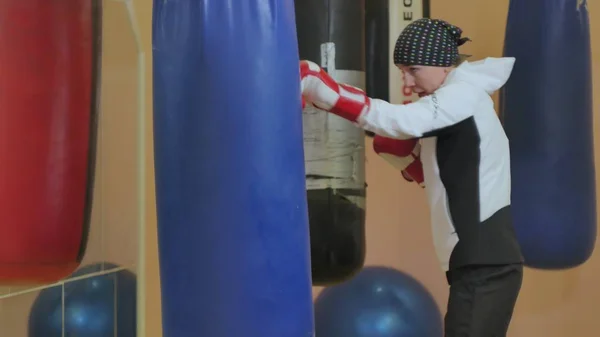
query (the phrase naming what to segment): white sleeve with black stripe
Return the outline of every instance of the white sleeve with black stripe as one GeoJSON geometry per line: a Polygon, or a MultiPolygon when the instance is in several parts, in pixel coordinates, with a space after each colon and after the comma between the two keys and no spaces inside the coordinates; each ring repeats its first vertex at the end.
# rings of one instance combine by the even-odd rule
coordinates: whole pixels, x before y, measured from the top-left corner
{"type": "Polygon", "coordinates": [[[422,98],[412,103],[401,105],[395,105],[379,99],[372,99],[370,109],[361,114],[357,122],[363,128],[379,135],[397,139],[407,139],[433,136],[438,131],[458,123],[472,116],[476,110],[481,94],[469,84],[459,82],[447,85],[439,89],[433,94],[422,98]]]}

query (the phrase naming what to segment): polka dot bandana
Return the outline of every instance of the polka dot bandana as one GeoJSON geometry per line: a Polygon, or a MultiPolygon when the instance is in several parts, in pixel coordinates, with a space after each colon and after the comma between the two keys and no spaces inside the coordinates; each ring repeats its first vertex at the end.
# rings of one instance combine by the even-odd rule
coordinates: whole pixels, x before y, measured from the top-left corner
{"type": "Polygon", "coordinates": [[[424,18],[415,21],[408,25],[401,33],[396,42],[394,52],[394,65],[411,65],[434,66],[445,67],[454,65],[459,57],[458,47],[471,40],[468,38],[461,38],[462,30],[443,20],[424,18]]]}

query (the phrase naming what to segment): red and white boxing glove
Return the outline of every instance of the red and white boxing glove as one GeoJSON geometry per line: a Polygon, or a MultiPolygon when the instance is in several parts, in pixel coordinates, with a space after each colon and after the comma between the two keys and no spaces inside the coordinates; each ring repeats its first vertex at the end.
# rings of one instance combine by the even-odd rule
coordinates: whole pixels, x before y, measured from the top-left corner
{"type": "Polygon", "coordinates": [[[415,181],[420,187],[425,187],[423,170],[420,158],[420,142],[416,139],[401,140],[384,137],[378,135],[374,137],[373,144],[374,151],[388,162],[401,171],[402,174],[405,179],[410,182],[415,181]]]}
{"type": "MultiPolygon", "coordinates": [[[[356,122],[361,114],[369,112],[371,100],[363,90],[346,84],[338,83],[324,70],[314,62],[303,60],[300,63],[302,99],[303,109],[306,103],[311,103],[318,108],[335,114],[352,122],[356,122]]],[[[384,137],[376,136],[374,140],[374,148],[376,152],[401,171],[404,178],[409,181],[414,181],[424,188],[422,164],[420,160],[420,145],[416,139],[404,140],[398,140],[384,137]]]]}
{"type": "Polygon", "coordinates": [[[330,75],[314,62],[303,60],[300,63],[302,100],[303,108],[306,103],[310,103],[318,108],[335,114],[352,122],[356,122],[360,115],[369,110],[371,99],[367,97],[364,91],[358,88],[345,84],[337,83],[330,75]]]}

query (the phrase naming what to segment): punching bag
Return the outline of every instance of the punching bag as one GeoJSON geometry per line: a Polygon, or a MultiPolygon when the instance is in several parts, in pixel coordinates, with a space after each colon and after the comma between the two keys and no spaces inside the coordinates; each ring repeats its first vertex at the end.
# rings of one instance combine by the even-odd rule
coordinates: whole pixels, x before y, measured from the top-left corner
{"type": "Polygon", "coordinates": [[[234,3],[220,0],[155,0],[153,11],[154,113],[154,134],[158,231],[164,337],[233,337],[313,337],[308,215],[305,189],[299,63],[293,0],[247,0],[234,3]]]}
{"type": "Polygon", "coordinates": [[[512,178],[512,208],[515,228],[527,266],[543,269],[562,269],[575,267],[585,262],[592,254],[596,236],[596,208],[593,133],[592,80],[589,22],[586,0],[542,0],[520,1],[511,0],[507,24],[504,54],[517,59],[510,79],[501,94],[501,113],[505,129],[510,142],[512,178]]]}
{"type": "Polygon", "coordinates": [[[78,266],[85,252],[91,213],[95,152],[101,37],[101,0],[96,0],[20,0],[0,2],[0,285],[53,283],[71,274],[78,266]]]}
{"type": "MultiPolygon", "coordinates": [[[[365,257],[365,201],[366,195],[365,172],[364,132],[345,119],[318,109],[311,105],[304,109],[303,118],[306,182],[310,228],[312,279],[314,285],[328,285],[344,281],[354,275],[363,265],[365,257]]],[[[365,90],[364,55],[364,0],[296,0],[297,30],[300,58],[310,60],[319,64],[338,82],[349,84],[365,90]]]]}
{"type": "MultiPolygon", "coordinates": [[[[370,0],[365,2],[365,51],[366,73],[366,92],[370,97],[384,100],[389,102],[390,98],[389,85],[391,61],[390,38],[390,7],[389,0],[370,0]]],[[[369,130],[368,134],[373,134],[369,130]]]]}

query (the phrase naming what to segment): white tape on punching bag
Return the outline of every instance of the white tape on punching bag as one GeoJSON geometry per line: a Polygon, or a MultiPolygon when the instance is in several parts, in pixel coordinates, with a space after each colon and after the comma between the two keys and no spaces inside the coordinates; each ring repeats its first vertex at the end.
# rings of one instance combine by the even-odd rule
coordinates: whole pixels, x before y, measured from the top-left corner
{"type": "MultiPolygon", "coordinates": [[[[388,55],[393,55],[396,41],[401,32],[411,23],[419,19],[429,16],[429,0],[409,0],[397,1],[391,0],[389,3],[389,27],[390,31],[389,38],[389,48],[388,55]]],[[[411,92],[413,91],[404,85],[403,77],[400,70],[393,65],[393,59],[391,59],[390,66],[389,83],[390,93],[390,102],[396,104],[406,104],[415,100],[419,97],[411,92]]]]}
{"type": "MultiPolygon", "coordinates": [[[[310,104],[303,111],[303,120],[305,155],[306,181],[308,190],[324,189],[328,188],[337,189],[347,189],[360,190],[365,188],[364,155],[364,135],[362,130],[343,118],[316,108],[310,104]]],[[[354,86],[365,90],[365,72],[359,71],[336,69],[335,62],[335,43],[328,42],[321,45],[321,65],[336,81],[354,86]]]]}

